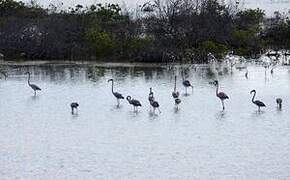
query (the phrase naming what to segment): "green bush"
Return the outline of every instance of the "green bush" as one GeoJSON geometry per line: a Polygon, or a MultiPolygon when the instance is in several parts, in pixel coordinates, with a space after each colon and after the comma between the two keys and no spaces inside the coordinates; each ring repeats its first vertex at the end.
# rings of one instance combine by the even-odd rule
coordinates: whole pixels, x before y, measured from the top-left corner
{"type": "Polygon", "coordinates": [[[101,58],[109,56],[111,56],[114,54],[114,50],[116,46],[116,42],[114,36],[102,30],[101,29],[98,24],[92,28],[90,28],[86,34],[86,38],[90,45],[93,49],[95,51],[95,55],[97,58],[101,58]]]}

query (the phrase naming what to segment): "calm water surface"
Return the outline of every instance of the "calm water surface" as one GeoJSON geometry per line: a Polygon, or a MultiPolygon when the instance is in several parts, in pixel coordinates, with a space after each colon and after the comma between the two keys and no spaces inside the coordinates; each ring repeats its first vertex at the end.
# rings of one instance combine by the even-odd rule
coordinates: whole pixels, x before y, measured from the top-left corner
{"type": "Polygon", "coordinates": [[[2,66],[1,69],[8,72],[9,77],[6,81],[0,80],[0,178],[4,180],[21,179],[30,180],[39,179],[68,180],[91,179],[178,179],[182,180],[191,179],[290,179],[290,75],[288,67],[277,67],[272,75],[268,72],[266,78],[264,67],[255,65],[248,65],[249,79],[244,78],[245,70],[233,69],[233,73],[228,72],[212,74],[200,67],[195,68],[191,67],[184,69],[186,77],[194,84],[194,91],[188,96],[181,95],[182,101],[179,112],[175,110],[173,100],[171,96],[174,80],[174,74],[179,75],[178,82],[178,89],[182,95],[185,91],[182,86],[181,67],[170,69],[166,67],[109,67],[61,65],[50,66],[2,66]],[[120,108],[116,108],[116,99],[112,96],[110,86],[106,81],[111,78],[115,79],[115,90],[121,93],[125,96],[129,95],[141,101],[143,106],[138,113],[134,113],[132,108],[125,100],[121,102],[120,108]],[[207,82],[216,78],[220,81],[221,89],[230,96],[230,100],[226,101],[226,111],[222,112],[220,102],[215,95],[215,88],[207,82]],[[160,102],[162,114],[152,115],[148,101],[148,95],[150,86],[154,90],[156,99],[160,102]],[[257,98],[265,102],[268,107],[261,112],[257,112],[257,108],[252,104],[250,92],[253,88],[257,90],[257,98]],[[32,91],[27,84],[27,77],[23,74],[29,70],[32,74],[32,82],[40,86],[44,90],[34,97],[32,91]],[[75,101],[80,103],[78,115],[71,115],[70,110],[70,103],[75,101]],[[275,100],[278,96],[283,98],[283,111],[277,110],[275,100]]]}

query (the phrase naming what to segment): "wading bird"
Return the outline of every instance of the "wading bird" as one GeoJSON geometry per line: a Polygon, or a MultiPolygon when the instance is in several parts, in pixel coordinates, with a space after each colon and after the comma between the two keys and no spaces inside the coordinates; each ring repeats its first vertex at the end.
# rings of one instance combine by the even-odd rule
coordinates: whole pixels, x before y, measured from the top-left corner
{"type": "Polygon", "coordinates": [[[273,76],[274,71],[274,67],[273,68],[272,67],[270,72],[273,76]]]}
{"type": "Polygon", "coordinates": [[[252,90],[250,93],[250,94],[254,93],[253,97],[252,98],[252,103],[256,105],[257,107],[258,105],[258,107],[259,112],[261,107],[266,107],[266,106],[262,101],[256,100],[255,99],[256,94],[256,90],[252,90]]]}
{"type": "Polygon", "coordinates": [[[185,86],[186,93],[185,93],[187,96],[187,88],[191,87],[193,92],[193,87],[190,82],[189,80],[184,80],[183,83],[184,88],[185,86]]]}
{"type": "Polygon", "coordinates": [[[266,63],[264,64],[265,72],[265,79],[267,75],[267,70],[270,66],[270,65],[266,63]]]}
{"type": "Polygon", "coordinates": [[[71,103],[71,113],[74,114],[74,110],[77,110],[78,112],[78,108],[79,104],[75,102],[71,103]]]}
{"type": "Polygon", "coordinates": [[[175,98],[175,105],[178,110],[179,108],[179,104],[181,103],[181,99],[177,98],[175,98]]]}
{"type": "Polygon", "coordinates": [[[277,105],[279,109],[282,109],[282,99],[281,98],[277,98],[276,101],[277,105]]]}
{"type": "Polygon", "coordinates": [[[180,95],[178,91],[176,90],[176,86],[177,76],[175,76],[174,92],[173,90],[172,95],[174,99],[179,98],[179,94],[180,95]]]}
{"type": "Polygon", "coordinates": [[[246,79],[248,79],[248,69],[245,74],[246,79]]]}
{"type": "Polygon", "coordinates": [[[5,80],[7,79],[8,75],[4,72],[1,71],[0,73],[3,75],[5,80]]]}
{"type": "Polygon", "coordinates": [[[219,83],[216,79],[215,83],[216,89],[216,95],[221,101],[223,110],[225,110],[224,101],[225,100],[230,98],[223,92],[219,92],[218,89],[219,91],[219,83]]]}
{"type": "Polygon", "coordinates": [[[134,111],[138,111],[138,106],[142,107],[140,106],[142,106],[140,102],[141,101],[136,100],[131,98],[131,96],[127,96],[127,98],[126,98],[129,103],[129,104],[133,105],[134,111]]]}
{"type": "Polygon", "coordinates": [[[186,93],[185,94],[185,95],[189,95],[187,93],[187,88],[190,87],[192,88],[192,92],[193,91],[193,87],[190,82],[190,81],[185,79],[184,76],[184,71],[182,71],[182,76],[183,82],[182,83],[185,88],[186,93]]]}
{"type": "Polygon", "coordinates": [[[175,103],[175,104],[178,110],[178,106],[181,102],[181,99],[179,99],[179,95],[180,95],[178,91],[176,90],[176,86],[177,76],[175,76],[175,77],[174,92],[173,90],[172,95],[173,99],[174,97],[175,103]]]}
{"type": "Polygon", "coordinates": [[[27,81],[29,86],[31,87],[34,92],[34,96],[36,96],[36,91],[41,91],[41,87],[40,89],[37,85],[33,84],[30,83],[30,75],[31,77],[30,72],[26,72],[25,74],[28,74],[28,81],[27,81]]]}
{"type": "Polygon", "coordinates": [[[150,91],[148,99],[149,99],[150,104],[153,108],[154,110],[154,114],[157,108],[159,112],[160,114],[161,112],[159,108],[160,107],[158,102],[156,100],[155,102],[154,94],[152,90],[152,88],[150,88],[150,91]]]}
{"type": "Polygon", "coordinates": [[[148,99],[151,104],[151,101],[154,101],[154,94],[152,90],[152,88],[150,88],[150,90],[148,98],[148,99]]]}
{"type": "Polygon", "coordinates": [[[235,62],[231,62],[230,65],[231,74],[233,74],[233,67],[237,64],[235,62]]]}
{"type": "Polygon", "coordinates": [[[123,95],[117,92],[114,92],[113,85],[114,87],[114,80],[113,79],[109,79],[108,82],[112,82],[111,91],[112,89],[112,94],[116,97],[117,101],[117,106],[121,105],[120,104],[120,99],[124,99],[124,97],[122,96],[123,95]]]}

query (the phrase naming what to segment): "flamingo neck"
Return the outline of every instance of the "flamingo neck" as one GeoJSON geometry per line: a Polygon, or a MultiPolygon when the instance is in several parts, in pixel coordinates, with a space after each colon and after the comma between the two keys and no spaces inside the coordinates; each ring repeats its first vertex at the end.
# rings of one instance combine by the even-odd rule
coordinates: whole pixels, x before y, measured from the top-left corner
{"type": "Polygon", "coordinates": [[[218,96],[219,84],[217,84],[216,92],[216,96],[217,94],[218,96]]]}
{"type": "Polygon", "coordinates": [[[176,92],[176,76],[175,78],[175,83],[174,88],[174,92],[176,92]]]}
{"type": "Polygon", "coordinates": [[[114,88],[113,90],[114,83],[112,79],[112,85],[111,90],[114,95],[114,88]]]}
{"type": "Polygon", "coordinates": [[[28,73],[28,85],[30,85],[30,73],[28,73]]]}
{"type": "Polygon", "coordinates": [[[1,72],[1,73],[4,77],[6,81],[7,76],[4,72],[1,72]]]}
{"type": "Polygon", "coordinates": [[[254,92],[254,94],[252,98],[252,101],[253,103],[256,95],[256,92],[254,92]]]}
{"type": "Polygon", "coordinates": [[[184,70],[182,70],[182,77],[183,81],[185,81],[184,72],[184,70]]]}

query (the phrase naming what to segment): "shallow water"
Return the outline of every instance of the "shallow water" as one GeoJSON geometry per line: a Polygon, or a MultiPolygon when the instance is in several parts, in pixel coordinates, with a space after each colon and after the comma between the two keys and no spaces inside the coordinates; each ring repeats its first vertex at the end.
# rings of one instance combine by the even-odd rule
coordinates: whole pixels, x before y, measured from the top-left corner
{"type": "Polygon", "coordinates": [[[222,179],[290,179],[290,95],[290,75],[288,67],[277,67],[271,76],[269,69],[265,78],[265,70],[262,66],[248,65],[249,79],[244,78],[245,70],[238,70],[234,68],[232,74],[226,71],[222,74],[213,75],[200,67],[194,68],[185,68],[186,76],[194,86],[194,91],[187,96],[183,95],[185,91],[182,86],[181,67],[170,69],[166,67],[99,67],[91,65],[81,66],[68,65],[34,66],[13,66],[1,66],[9,75],[7,80],[0,79],[0,176],[2,180],[21,179],[29,180],[38,179],[70,180],[89,179],[222,179]],[[115,78],[115,90],[121,93],[125,96],[129,95],[141,101],[142,105],[138,113],[133,113],[133,109],[124,99],[118,109],[116,105],[116,99],[112,96],[110,86],[107,80],[111,78],[115,78]],[[215,78],[219,79],[222,91],[226,92],[231,98],[225,103],[227,109],[222,113],[220,100],[215,96],[215,87],[207,83],[215,78]],[[178,112],[174,107],[174,102],[171,96],[174,80],[174,74],[178,75],[178,89],[182,94],[182,103],[178,112]],[[150,110],[148,95],[150,87],[153,87],[156,99],[160,102],[162,113],[154,115],[150,110]],[[250,90],[257,89],[257,98],[266,103],[267,107],[260,112],[251,102],[250,90]],[[32,74],[31,81],[41,87],[42,91],[34,97],[33,92],[27,85],[27,77],[23,74],[29,70],[32,74]],[[78,115],[71,115],[70,110],[70,103],[76,101],[80,104],[78,115]],[[277,110],[275,100],[278,96],[283,98],[283,111],[277,110]]]}

